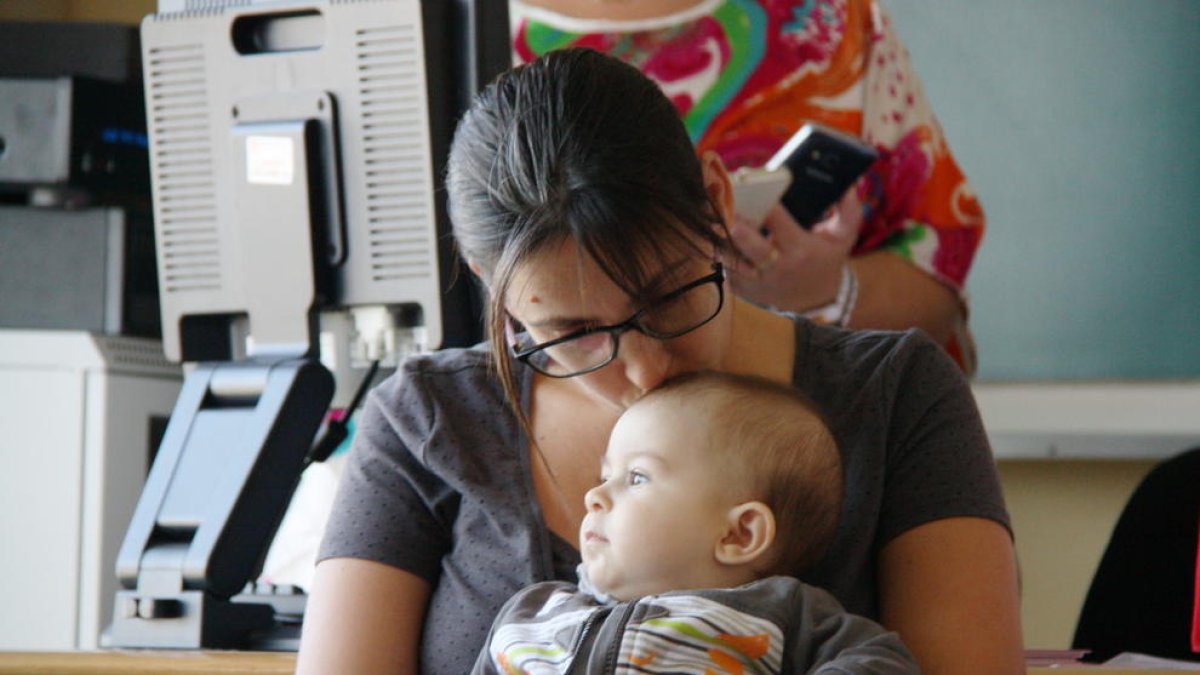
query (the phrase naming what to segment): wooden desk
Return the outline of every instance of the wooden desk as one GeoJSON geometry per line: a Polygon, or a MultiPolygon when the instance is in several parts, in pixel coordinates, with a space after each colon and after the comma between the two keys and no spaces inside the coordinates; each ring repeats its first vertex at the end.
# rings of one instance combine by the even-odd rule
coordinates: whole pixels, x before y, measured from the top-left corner
{"type": "MultiPolygon", "coordinates": [[[[146,673],[164,673],[261,674],[268,673],[291,674],[295,670],[296,653],[285,652],[189,651],[143,650],[109,650],[107,651],[63,653],[43,652],[26,652],[0,653],[0,675],[52,673],[56,675],[72,675],[97,674],[120,675],[146,673]]],[[[1027,670],[1030,675],[1169,675],[1179,671],[1113,669],[1079,665],[1081,666],[1032,667],[1027,670]]]]}
{"type": "Polygon", "coordinates": [[[0,675],[51,673],[58,675],[104,674],[117,675],[148,673],[165,673],[262,674],[266,673],[291,674],[295,669],[296,653],[290,652],[189,651],[144,650],[105,650],[107,651],[62,653],[48,652],[26,652],[0,653],[0,675]]]}

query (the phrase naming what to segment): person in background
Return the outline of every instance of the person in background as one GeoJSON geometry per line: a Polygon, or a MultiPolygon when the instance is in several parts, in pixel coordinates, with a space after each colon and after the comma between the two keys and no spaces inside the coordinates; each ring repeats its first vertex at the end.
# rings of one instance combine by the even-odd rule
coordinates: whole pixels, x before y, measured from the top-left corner
{"type": "Polygon", "coordinates": [[[1071,648],[1088,651],[1083,660],[1101,663],[1126,652],[1130,652],[1188,661],[1200,661],[1200,448],[1190,449],[1162,461],[1139,483],[1123,509],[1097,567],[1081,609],[1071,648]]]}
{"type": "Polygon", "coordinates": [[[875,620],[899,635],[925,673],[1017,674],[1024,671],[1013,540],[994,462],[969,385],[953,361],[922,332],[850,331],[767,310],[731,294],[723,260],[735,260],[726,226],[733,214],[732,182],[716,152],[698,155],[673,105],[656,84],[631,65],[588,49],[559,50],[503,74],[477,97],[458,125],[448,161],[447,193],[456,244],[488,292],[488,344],[413,357],[368,395],[323,541],[306,610],[298,662],[299,672],[385,672],[460,675],[470,671],[499,609],[520,589],[544,580],[576,582],[583,507],[616,420],[626,408],[673,376],[705,370],[759,377],[798,389],[823,411],[840,449],[845,480],[838,528],[827,553],[799,578],[831,593],[848,611],[875,620]]]}
{"type": "Polygon", "coordinates": [[[734,220],[730,235],[750,264],[730,269],[734,290],[753,302],[855,328],[924,329],[970,374],[975,371],[975,351],[968,327],[964,283],[985,228],[984,214],[973,191],[952,156],[904,48],[879,0],[510,0],[516,61],[526,62],[552,50],[572,46],[590,47],[631,63],[660,85],[676,106],[699,152],[717,151],[728,169],[761,165],[806,122],[814,122],[860,136],[878,149],[882,156],[825,221],[803,231],[782,206],[775,209],[763,225],[734,220]]]}
{"type": "Polygon", "coordinates": [[[599,484],[588,491],[579,545],[582,556],[578,585],[560,581],[542,582],[520,591],[500,612],[475,667],[475,675],[523,672],[610,672],[623,668],[653,672],[918,673],[917,666],[897,636],[870,620],[847,613],[830,594],[785,575],[806,570],[822,557],[836,530],[842,483],[837,443],[811,403],[793,388],[756,378],[714,373],[691,373],[671,379],[630,406],[615,424],[601,467],[599,484]]]}

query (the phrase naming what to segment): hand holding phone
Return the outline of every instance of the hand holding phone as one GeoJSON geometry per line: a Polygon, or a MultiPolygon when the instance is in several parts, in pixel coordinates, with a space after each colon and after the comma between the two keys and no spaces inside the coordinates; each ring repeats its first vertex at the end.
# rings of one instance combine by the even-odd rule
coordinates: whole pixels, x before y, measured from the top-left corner
{"type": "Polygon", "coordinates": [[[851,135],[811,123],[805,125],[760,169],[741,169],[732,174],[735,210],[742,217],[755,224],[761,223],[776,200],[781,201],[797,222],[807,229],[822,219],[827,212],[846,192],[878,157],[877,151],[865,142],[851,135]]]}
{"type": "Polygon", "coordinates": [[[781,201],[797,221],[805,228],[810,228],[824,217],[827,212],[865,172],[879,155],[875,149],[857,137],[814,124],[806,124],[768,161],[764,168],[773,171],[785,168],[791,173],[792,180],[781,201]]]}

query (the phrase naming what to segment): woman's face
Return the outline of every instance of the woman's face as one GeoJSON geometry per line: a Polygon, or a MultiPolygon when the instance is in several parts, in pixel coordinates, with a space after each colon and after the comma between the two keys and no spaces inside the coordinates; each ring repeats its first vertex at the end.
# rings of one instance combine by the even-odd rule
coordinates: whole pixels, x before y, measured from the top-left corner
{"type": "MultiPolygon", "coordinates": [[[[619,324],[643,308],[618,287],[573,240],[566,240],[543,251],[517,267],[505,300],[506,309],[511,317],[538,335],[539,342],[561,336],[586,327],[619,324]]],[[[632,329],[621,334],[616,358],[600,369],[564,380],[584,388],[589,394],[621,410],[673,375],[702,369],[724,370],[730,331],[730,303],[728,299],[715,318],[689,333],[667,340],[657,340],[632,329]]],[[[712,260],[690,251],[664,260],[649,276],[656,280],[652,295],[665,294],[712,273],[712,260]]]]}

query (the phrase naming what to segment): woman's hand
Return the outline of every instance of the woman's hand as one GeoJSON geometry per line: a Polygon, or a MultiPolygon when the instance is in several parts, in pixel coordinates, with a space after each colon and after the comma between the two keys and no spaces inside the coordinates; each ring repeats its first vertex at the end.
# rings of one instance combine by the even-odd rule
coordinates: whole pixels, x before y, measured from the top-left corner
{"type": "Polygon", "coordinates": [[[963,317],[963,309],[956,291],[910,262],[885,250],[874,251],[855,258],[852,263],[849,256],[862,226],[862,206],[856,190],[852,189],[838,203],[827,218],[806,232],[780,204],[772,209],[761,229],[735,217],[730,229],[731,238],[742,254],[739,260],[726,261],[734,292],[748,300],[783,310],[800,313],[827,305],[836,298],[844,264],[851,264],[859,283],[855,305],[846,325],[853,328],[900,330],[915,327],[925,330],[934,340],[944,344],[963,317]]]}
{"type": "Polygon", "coordinates": [[[733,290],[739,295],[756,303],[798,313],[826,305],[835,299],[841,279],[843,265],[847,263],[862,224],[862,207],[856,190],[850,189],[824,220],[819,222],[810,230],[803,229],[782,205],[775,205],[760,228],[736,217],[730,228],[731,239],[741,253],[741,258],[728,265],[733,290]]]}

